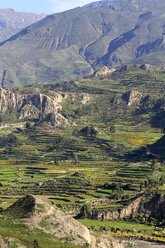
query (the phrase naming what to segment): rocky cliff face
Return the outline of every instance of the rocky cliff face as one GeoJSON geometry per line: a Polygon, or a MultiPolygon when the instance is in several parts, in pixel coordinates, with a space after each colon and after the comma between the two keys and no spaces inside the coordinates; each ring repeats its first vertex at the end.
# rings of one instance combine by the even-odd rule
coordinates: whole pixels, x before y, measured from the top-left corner
{"type": "Polygon", "coordinates": [[[23,100],[23,97],[20,95],[15,94],[7,90],[5,90],[1,88],[0,89],[0,110],[3,114],[4,113],[8,110],[11,109],[18,109],[20,107],[23,100]]]}
{"type": "Polygon", "coordinates": [[[0,91],[0,111],[4,114],[10,111],[10,112],[15,111],[17,112],[18,119],[24,119],[31,118],[38,119],[38,123],[45,121],[49,122],[52,126],[59,127],[67,125],[69,123],[67,119],[62,115],[62,106],[58,103],[60,102],[62,97],[59,97],[59,94],[55,95],[53,99],[45,95],[41,94],[35,94],[26,96],[18,95],[20,94],[15,94],[7,90],[5,90],[1,88],[0,91]]]}
{"type": "Polygon", "coordinates": [[[92,219],[103,220],[107,220],[122,219],[134,214],[137,213],[140,207],[142,199],[140,196],[139,198],[138,198],[132,202],[127,206],[117,211],[118,210],[114,211],[106,211],[101,213],[97,213],[94,211],[92,211],[92,215],[90,216],[92,219]]]}
{"type": "Polygon", "coordinates": [[[143,94],[137,91],[132,90],[130,91],[129,91],[123,94],[122,97],[123,100],[126,101],[127,105],[129,106],[138,105],[140,104],[143,97],[143,94]]]}
{"type": "Polygon", "coordinates": [[[144,206],[143,211],[145,217],[147,214],[148,218],[154,217],[153,218],[157,219],[159,224],[165,226],[165,211],[164,213],[165,205],[165,196],[161,197],[161,195],[157,194],[150,200],[150,201],[143,205],[144,206]]]}

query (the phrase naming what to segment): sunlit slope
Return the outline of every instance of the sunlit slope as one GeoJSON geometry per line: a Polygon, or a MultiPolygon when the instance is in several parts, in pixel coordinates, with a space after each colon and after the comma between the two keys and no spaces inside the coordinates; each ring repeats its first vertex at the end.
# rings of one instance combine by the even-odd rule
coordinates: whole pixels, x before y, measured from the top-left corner
{"type": "Polygon", "coordinates": [[[162,0],[158,2],[156,0],[140,1],[132,1],[125,0],[114,3],[110,7],[86,8],[78,8],[49,16],[42,20],[28,27],[6,41],[0,44],[0,55],[1,59],[0,63],[1,81],[1,85],[5,87],[32,82],[55,81],[73,79],[77,79],[90,74],[104,65],[113,66],[117,66],[127,63],[149,63],[155,65],[159,65],[164,64],[164,35],[165,31],[164,24],[164,16],[165,2],[162,0]]]}

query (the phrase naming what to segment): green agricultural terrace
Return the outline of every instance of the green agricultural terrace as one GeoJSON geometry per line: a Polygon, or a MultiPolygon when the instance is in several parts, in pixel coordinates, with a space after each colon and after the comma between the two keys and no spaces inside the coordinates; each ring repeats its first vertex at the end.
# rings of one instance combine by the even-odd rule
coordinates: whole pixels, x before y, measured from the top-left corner
{"type": "MultiPolygon", "coordinates": [[[[164,223],[164,214],[154,212],[150,204],[161,209],[164,203],[165,187],[165,141],[164,137],[165,117],[164,107],[165,101],[165,69],[161,67],[145,67],[138,66],[125,66],[109,74],[89,77],[79,81],[70,81],[58,83],[28,85],[7,90],[1,90],[1,97],[0,106],[1,110],[0,121],[0,210],[3,211],[24,195],[39,195],[51,204],[79,219],[85,225],[95,232],[103,232],[116,237],[127,238],[133,238],[156,241],[165,242],[164,223]],[[133,202],[140,200],[141,204],[128,213],[126,208],[133,202]],[[15,99],[19,99],[20,103],[16,105],[8,100],[8,91],[15,99]],[[55,101],[57,107],[51,108],[55,101]]],[[[3,231],[0,231],[0,235],[6,237],[8,233],[2,218],[3,231]]],[[[47,242],[47,236],[43,242],[47,242]]],[[[19,238],[19,234],[15,236],[19,238]]]]}

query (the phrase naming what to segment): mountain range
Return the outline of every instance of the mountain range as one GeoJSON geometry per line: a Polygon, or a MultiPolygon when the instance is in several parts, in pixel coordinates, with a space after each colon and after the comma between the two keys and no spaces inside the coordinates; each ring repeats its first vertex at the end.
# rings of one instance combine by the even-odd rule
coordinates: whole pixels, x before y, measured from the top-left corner
{"type": "Polygon", "coordinates": [[[30,25],[31,24],[40,20],[46,16],[45,14],[26,13],[24,12],[17,12],[12,9],[0,9],[0,42],[1,42],[9,38],[20,31],[22,29],[30,25]]]}
{"type": "Polygon", "coordinates": [[[164,0],[157,1],[155,0],[122,0],[120,1],[105,1],[97,2],[81,8],[77,8],[61,13],[51,15],[29,26],[0,44],[0,81],[3,88],[11,87],[15,85],[26,84],[36,82],[52,82],[64,80],[77,79],[93,73],[98,69],[105,65],[111,67],[117,67],[122,64],[139,63],[148,63],[154,65],[160,65],[165,63],[165,48],[164,44],[165,26],[165,17],[164,12],[165,8],[165,4],[164,0]]]}

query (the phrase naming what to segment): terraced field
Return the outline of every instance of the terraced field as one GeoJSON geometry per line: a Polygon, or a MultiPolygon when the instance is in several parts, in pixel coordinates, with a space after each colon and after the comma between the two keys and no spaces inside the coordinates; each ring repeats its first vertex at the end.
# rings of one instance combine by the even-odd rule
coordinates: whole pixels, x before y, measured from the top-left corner
{"type": "MultiPolygon", "coordinates": [[[[69,82],[54,84],[27,86],[23,88],[14,88],[12,92],[27,95],[31,92],[35,93],[39,91],[52,97],[56,92],[64,98],[61,103],[63,116],[69,120],[71,124],[66,127],[56,128],[49,123],[45,122],[39,124],[34,118],[7,122],[7,114],[1,115],[0,146],[0,208],[4,209],[9,206],[20,197],[27,194],[42,195],[53,204],[57,204],[58,207],[75,215],[79,214],[84,205],[89,205],[92,210],[99,213],[109,211],[120,211],[132,201],[142,195],[146,197],[151,196],[158,192],[163,196],[165,192],[165,170],[163,157],[164,149],[163,141],[159,142],[164,136],[164,117],[160,120],[161,126],[155,122],[155,116],[159,113],[163,116],[162,112],[164,101],[164,71],[146,71],[138,69],[123,72],[119,71],[107,76],[89,78],[77,83],[69,82]],[[162,148],[156,150],[161,152],[161,158],[159,153],[155,154],[152,149],[158,141],[162,148]],[[132,94],[135,95],[136,101],[132,100],[132,94]]],[[[163,237],[162,228],[158,236],[163,237]]],[[[133,221],[138,222],[137,218],[133,221]]]]}

